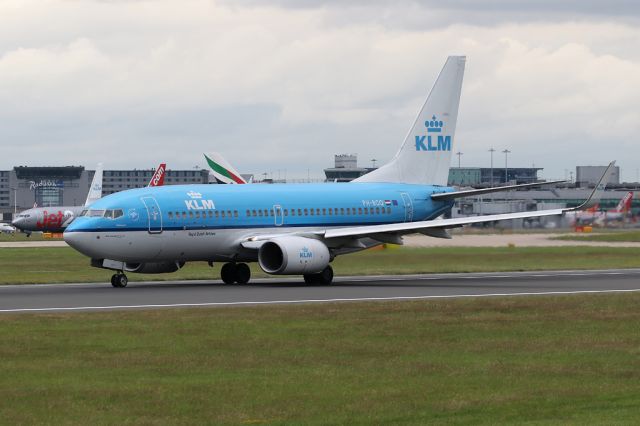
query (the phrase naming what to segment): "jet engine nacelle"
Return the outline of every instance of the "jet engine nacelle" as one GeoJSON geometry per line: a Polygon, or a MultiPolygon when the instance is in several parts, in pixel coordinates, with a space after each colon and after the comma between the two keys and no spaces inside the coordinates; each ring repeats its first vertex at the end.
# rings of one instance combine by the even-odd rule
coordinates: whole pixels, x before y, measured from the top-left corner
{"type": "Polygon", "coordinates": [[[178,270],[184,266],[184,262],[154,262],[152,263],[125,263],[124,271],[131,272],[148,274],[152,274],[169,273],[174,272],[178,270]]]}
{"type": "Polygon", "coordinates": [[[259,264],[263,271],[269,274],[279,275],[294,274],[311,274],[320,272],[326,268],[331,259],[329,251],[326,245],[320,241],[314,239],[294,236],[275,238],[264,243],[259,249],[258,258],[259,264]]]}

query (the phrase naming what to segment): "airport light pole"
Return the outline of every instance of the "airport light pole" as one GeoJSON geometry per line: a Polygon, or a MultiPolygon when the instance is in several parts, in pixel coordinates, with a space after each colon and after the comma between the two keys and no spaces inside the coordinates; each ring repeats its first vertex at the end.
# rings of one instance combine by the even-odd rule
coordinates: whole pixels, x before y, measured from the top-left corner
{"type": "Polygon", "coordinates": [[[490,153],[491,158],[490,177],[490,187],[493,187],[493,154],[496,150],[492,147],[488,150],[490,153]]]}
{"type": "Polygon", "coordinates": [[[508,158],[508,154],[512,152],[511,151],[507,149],[506,149],[501,152],[505,154],[505,185],[508,181],[508,164],[507,160],[508,158]]]}
{"type": "Polygon", "coordinates": [[[460,151],[459,150],[456,154],[458,157],[458,167],[460,170],[461,164],[461,156],[464,154],[460,151]]]}

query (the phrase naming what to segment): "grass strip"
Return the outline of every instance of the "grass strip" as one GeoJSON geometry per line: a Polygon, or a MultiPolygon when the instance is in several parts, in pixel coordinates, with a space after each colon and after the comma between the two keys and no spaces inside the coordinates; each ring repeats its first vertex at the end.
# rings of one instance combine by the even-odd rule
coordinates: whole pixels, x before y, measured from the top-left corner
{"type": "MultiPolygon", "coordinates": [[[[517,271],[575,269],[638,268],[640,264],[640,248],[584,247],[494,247],[472,248],[449,247],[445,248],[422,248],[396,247],[383,250],[371,250],[339,257],[332,264],[337,275],[392,274],[517,271]]],[[[44,283],[59,282],[109,282],[112,271],[89,267],[89,259],[70,248],[22,248],[0,249],[0,284],[44,283]]],[[[182,270],[175,273],[149,275],[132,273],[128,275],[131,280],[158,280],[219,279],[219,263],[213,269],[203,262],[188,263],[182,270]]],[[[267,277],[254,262],[251,266],[253,277],[267,277]]]]}
{"type": "Polygon", "coordinates": [[[355,303],[290,306],[63,314],[0,315],[0,411],[4,424],[385,424],[389,423],[504,424],[517,423],[636,424],[640,418],[640,294],[495,298],[409,302],[355,303]]]}

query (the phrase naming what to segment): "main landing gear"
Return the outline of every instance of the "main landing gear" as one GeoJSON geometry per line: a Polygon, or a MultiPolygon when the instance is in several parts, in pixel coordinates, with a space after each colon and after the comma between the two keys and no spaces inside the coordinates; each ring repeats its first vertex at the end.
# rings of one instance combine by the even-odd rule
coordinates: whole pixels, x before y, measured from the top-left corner
{"type": "Polygon", "coordinates": [[[114,274],[111,278],[111,283],[113,287],[118,288],[123,288],[127,286],[128,282],[128,280],[125,274],[120,272],[121,273],[114,274]]]}
{"type": "Polygon", "coordinates": [[[329,264],[324,270],[318,273],[314,274],[305,274],[304,279],[305,283],[313,285],[327,285],[331,284],[334,275],[332,267],[329,264]]]}
{"type": "Polygon", "coordinates": [[[248,265],[244,263],[227,263],[222,266],[221,272],[221,277],[222,281],[226,284],[247,284],[249,281],[251,276],[251,272],[248,265]]]}

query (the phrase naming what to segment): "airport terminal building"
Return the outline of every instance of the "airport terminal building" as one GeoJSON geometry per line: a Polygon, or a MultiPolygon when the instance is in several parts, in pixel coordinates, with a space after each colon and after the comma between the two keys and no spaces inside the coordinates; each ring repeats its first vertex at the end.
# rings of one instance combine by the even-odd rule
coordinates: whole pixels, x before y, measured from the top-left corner
{"type": "MultiPolygon", "coordinates": [[[[14,213],[33,207],[36,202],[38,206],[76,206],[81,205],[85,202],[95,170],[86,170],[83,166],[40,167],[16,166],[11,170],[0,171],[0,221],[10,221],[14,213]]],[[[103,196],[124,190],[146,186],[154,173],[155,169],[136,169],[132,170],[103,170],[103,196]]],[[[209,184],[209,171],[202,169],[190,170],[166,170],[165,185],[178,184],[209,184]]]]}

